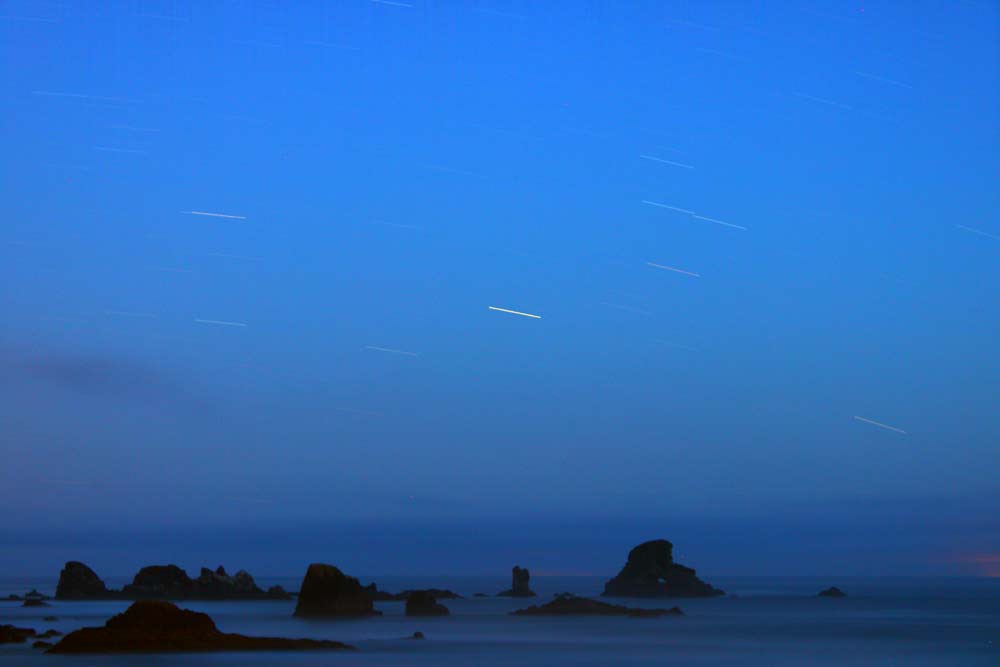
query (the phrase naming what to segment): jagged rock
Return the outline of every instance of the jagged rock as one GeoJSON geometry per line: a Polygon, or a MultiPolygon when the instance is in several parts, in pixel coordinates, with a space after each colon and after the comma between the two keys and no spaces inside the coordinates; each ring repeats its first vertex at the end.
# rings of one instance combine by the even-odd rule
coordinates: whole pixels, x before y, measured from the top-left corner
{"type": "Polygon", "coordinates": [[[60,574],[55,597],[59,599],[95,599],[115,597],[115,593],[108,590],[104,583],[90,567],[78,561],[69,561],[64,566],[60,574]]]}
{"type": "Polygon", "coordinates": [[[36,635],[36,637],[42,639],[46,639],[57,636],[61,636],[63,633],[57,630],[53,629],[49,629],[43,633],[36,635]]]}
{"type": "Polygon", "coordinates": [[[10,625],[0,625],[0,644],[11,643],[24,643],[29,637],[34,637],[36,633],[34,629],[30,628],[21,628],[10,625]]]}
{"type": "Polygon", "coordinates": [[[602,595],[616,597],[707,597],[724,595],[724,591],[717,589],[698,578],[694,569],[675,563],[672,556],[672,544],[666,540],[654,540],[640,544],[631,550],[626,564],[617,576],[607,582],[602,595]]]}
{"type": "Polygon", "coordinates": [[[410,592],[406,601],[405,612],[407,616],[434,616],[447,615],[450,613],[447,607],[437,602],[436,597],[432,590],[416,590],[410,592]]]}
{"type": "Polygon", "coordinates": [[[368,588],[362,587],[356,578],[348,576],[332,565],[313,563],[308,568],[300,588],[295,612],[296,616],[353,616],[378,615],[382,612],[374,610],[372,597],[368,588]]]}
{"type": "Polygon", "coordinates": [[[818,597],[828,597],[839,598],[846,597],[846,593],[840,589],[834,586],[826,589],[818,593],[818,597]]]}
{"type": "Polygon", "coordinates": [[[512,597],[535,597],[537,594],[530,590],[529,581],[530,583],[530,575],[528,569],[515,566],[512,570],[512,585],[511,589],[498,593],[497,596],[512,597]]]}
{"type": "Polygon", "coordinates": [[[631,608],[576,596],[568,593],[558,594],[551,602],[510,612],[514,615],[605,615],[637,617],[652,617],[668,615],[683,615],[681,609],[676,606],[670,609],[657,609],[631,608]]]}
{"type": "Polygon", "coordinates": [[[53,645],[52,643],[45,641],[39,640],[32,643],[32,648],[38,649],[50,649],[53,645]]]}
{"type": "Polygon", "coordinates": [[[135,576],[132,582],[119,591],[108,589],[92,570],[84,564],[74,561],[66,563],[61,573],[56,595],[56,599],[209,599],[218,600],[241,599],[291,599],[290,595],[280,587],[273,587],[265,592],[257,586],[252,576],[243,569],[230,577],[221,565],[215,571],[202,567],[198,579],[191,579],[184,570],[175,565],[157,565],[144,567],[135,576]]]}
{"type": "Polygon", "coordinates": [[[340,642],[319,640],[252,637],[237,634],[221,633],[208,615],[180,608],[167,601],[144,600],[133,603],[125,612],[109,619],[102,628],[85,628],[69,633],[47,653],[120,653],[143,652],[195,652],[218,651],[345,649],[354,648],[340,642]]]}

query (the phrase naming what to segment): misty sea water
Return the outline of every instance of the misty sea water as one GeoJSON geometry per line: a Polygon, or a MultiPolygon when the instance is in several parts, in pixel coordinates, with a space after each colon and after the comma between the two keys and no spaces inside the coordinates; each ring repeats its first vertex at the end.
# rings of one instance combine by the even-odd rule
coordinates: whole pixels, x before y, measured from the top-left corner
{"type": "MultiPolygon", "coordinates": [[[[532,586],[540,596],[533,600],[471,597],[474,592],[493,594],[510,582],[498,577],[361,577],[388,591],[432,586],[451,589],[467,598],[444,601],[452,615],[442,618],[406,618],[401,601],[376,603],[384,616],[359,620],[309,620],[292,617],[295,601],[227,602],[182,602],[180,606],[208,613],[222,630],[250,635],[336,639],[356,646],[358,651],[97,656],[45,655],[26,644],[0,646],[0,664],[79,666],[102,665],[342,665],[375,666],[406,665],[766,665],[1000,665],[1000,578],[711,577],[711,581],[738,597],[677,600],[628,600],[630,606],[650,607],[680,605],[686,616],[661,618],[513,617],[507,612],[550,599],[553,594],[565,591],[592,597],[601,591],[603,577],[533,577],[532,586]],[[850,595],[842,599],[817,598],[817,591],[836,584],[850,595]],[[417,630],[426,634],[424,642],[405,639],[417,630]]],[[[80,627],[98,625],[127,607],[128,602],[51,602],[48,608],[22,608],[19,602],[0,602],[0,623],[69,632],[80,627]],[[44,616],[57,616],[58,621],[42,621],[44,616]]],[[[0,595],[21,594],[33,587],[51,595],[57,582],[52,578],[4,578],[0,580],[0,595]]],[[[296,591],[299,577],[258,577],[262,586],[279,584],[296,591]]],[[[124,578],[109,577],[108,585],[119,586],[124,578]]]]}

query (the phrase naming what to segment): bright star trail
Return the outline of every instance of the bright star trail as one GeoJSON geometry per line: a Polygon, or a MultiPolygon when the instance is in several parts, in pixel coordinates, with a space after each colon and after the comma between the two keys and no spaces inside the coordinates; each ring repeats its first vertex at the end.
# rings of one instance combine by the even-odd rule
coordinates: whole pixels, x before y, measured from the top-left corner
{"type": "Polygon", "coordinates": [[[488,309],[492,310],[521,316],[531,318],[537,319],[541,319],[541,316],[524,312],[502,308],[493,306],[489,306],[488,309]]]}
{"type": "Polygon", "coordinates": [[[213,325],[229,326],[234,327],[245,327],[248,325],[246,323],[227,321],[216,320],[208,319],[194,319],[194,322],[213,325]]]}
{"type": "Polygon", "coordinates": [[[654,268],[666,270],[694,277],[700,277],[700,274],[695,273],[677,268],[659,264],[651,262],[647,262],[647,265],[654,268]]]}
{"type": "Polygon", "coordinates": [[[889,430],[903,434],[906,434],[906,431],[892,426],[859,416],[853,417],[857,420],[880,427],[881,428],[889,430]]]}
{"type": "Polygon", "coordinates": [[[215,217],[220,218],[244,220],[248,219],[244,216],[211,212],[197,211],[182,211],[182,213],[193,215],[215,217]]]}
{"type": "Polygon", "coordinates": [[[365,348],[371,350],[401,355],[412,356],[418,356],[418,354],[414,352],[407,351],[396,349],[376,346],[366,345],[365,348]]]}

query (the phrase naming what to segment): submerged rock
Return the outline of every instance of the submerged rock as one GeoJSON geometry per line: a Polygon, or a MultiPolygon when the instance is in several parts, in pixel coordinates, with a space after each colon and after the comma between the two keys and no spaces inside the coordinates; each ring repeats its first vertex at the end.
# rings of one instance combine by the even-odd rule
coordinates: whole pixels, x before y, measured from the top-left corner
{"type": "Polygon", "coordinates": [[[426,639],[425,638],[424,634],[420,631],[416,631],[409,638],[409,639],[420,640],[426,639]]]}
{"type": "Polygon", "coordinates": [[[707,597],[724,595],[724,591],[716,588],[698,578],[694,569],[675,563],[672,556],[672,544],[666,540],[654,540],[640,544],[631,550],[626,564],[617,576],[607,582],[602,595],[614,597],[707,597]]]}
{"type": "Polygon", "coordinates": [[[192,652],[215,651],[346,649],[354,648],[340,642],[320,640],[255,637],[220,632],[209,615],[180,608],[167,601],[143,600],[134,603],[124,612],[109,619],[102,628],[85,628],[69,633],[47,653],[120,653],[143,652],[192,652]]]}
{"type": "Polygon", "coordinates": [[[35,630],[31,628],[21,628],[10,625],[0,625],[0,644],[11,643],[24,643],[27,639],[36,636],[35,630]]]}
{"type": "Polygon", "coordinates": [[[512,584],[511,589],[499,593],[496,595],[507,597],[535,597],[536,593],[530,590],[530,575],[528,569],[515,566],[512,570],[512,584]]]}
{"type": "Polygon", "coordinates": [[[564,593],[558,595],[550,602],[510,612],[513,615],[592,615],[642,617],[655,617],[669,615],[683,615],[682,610],[678,607],[667,609],[630,608],[622,605],[616,605],[564,593]]]}
{"type": "Polygon", "coordinates": [[[406,601],[405,610],[406,616],[434,616],[449,615],[449,611],[447,607],[437,602],[436,597],[432,590],[417,590],[410,593],[406,601]]]}
{"type": "Polygon", "coordinates": [[[416,592],[424,592],[432,594],[436,599],[462,599],[462,596],[447,589],[435,589],[437,588],[415,590],[411,589],[407,589],[397,593],[391,593],[387,591],[378,590],[377,585],[373,583],[365,587],[365,591],[369,594],[372,599],[376,601],[407,601],[412,594],[416,592]]]}
{"type": "Polygon", "coordinates": [[[846,593],[837,587],[833,586],[819,592],[818,595],[820,597],[830,597],[839,598],[846,597],[846,593]]]}
{"type": "Polygon", "coordinates": [[[64,566],[60,574],[55,597],[59,599],[95,599],[116,597],[116,592],[109,591],[104,583],[91,568],[81,562],[75,561],[69,561],[64,566]]]}
{"type": "Polygon", "coordinates": [[[354,616],[377,615],[381,613],[374,609],[372,597],[368,588],[362,587],[357,579],[346,575],[337,568],[327,564],[313,563],[308,568],[300,588],[295,612],[295,616],[354,616]]]}

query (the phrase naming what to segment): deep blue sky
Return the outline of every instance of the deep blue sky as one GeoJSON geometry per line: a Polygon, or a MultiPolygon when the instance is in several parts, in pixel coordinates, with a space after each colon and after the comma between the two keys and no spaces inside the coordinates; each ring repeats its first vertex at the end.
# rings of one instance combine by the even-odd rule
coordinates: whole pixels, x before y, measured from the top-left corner
{"type": "Polygon", "coordinates": [[[582,573],[619,563],[630,545],[651,537],[671,537],[694,564],[725,573],[978,572],[1000,549],[1000,75],[1000,9],[995,2],[372,2],[10,2],[0,10],[0,184],[0,505],[6,508],[5,566],[31,562],[43,571],[80,554],[127,573],[149,558],[98,552],[87,534],[158,546],[166,530],[188,531],[162,558],[212,560],[206,536],[240,535],[245,564],[298,571],[300,561],[351,559],[302,537],[351,521],[358,564],[393,573],[446,570],[482,573],[510,565],[492,542],[505,535],[513,553],[554,553],[544,536],[564,536],[567,562],[547,570],[582,573]],[[445,557],[414,546],[457,531],[468,537],[445,557]],[[542,315],[534,320],[487,309],[489,305],[542,315]],[[388,533],[399,551],[372,556],[388,533]],[[733,555],[733,543],[757,549],[755,560],[733,555]],[[288,553],[270,559],[279,533],[288,553]]]}

